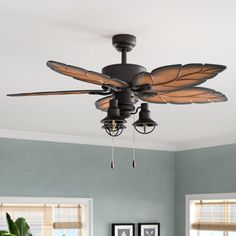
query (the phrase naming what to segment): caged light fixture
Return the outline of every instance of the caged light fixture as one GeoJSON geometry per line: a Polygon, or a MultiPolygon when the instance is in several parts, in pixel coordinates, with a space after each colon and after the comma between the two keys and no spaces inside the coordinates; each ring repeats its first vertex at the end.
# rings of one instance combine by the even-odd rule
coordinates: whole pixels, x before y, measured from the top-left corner
{"type": "Polygon", "coordinates": [[[103,123],[102,127],[109,135],[114,137],[120,135],[125,128],[126,119],[140,110],[139,115],[139,119],[133,123],[135,130],[142,134],[150,134],[158,124],[150,118],[150,112],[148,109],[148,102],[159,104],[182,104],[222,102],[227,101],[227,97],[220,92],[211,89],[197,86],[212,78],[227,68],[226,66],[214,64],[202,64],[198,63],[182,65],[178,64],[160,67],[155,69],[151,72],[147,72],[145,67],[139,65],[127,63],[127,52],[131,51],[136,46],[136,37],[129,34],[119,34],[113,36],[112,41],[113,46],[121,53],[121,63],[117,64],[109,65],[103,68],[101,73],[90,71],[77,67],[54,61],[48,61],[46,65],[53,70],[64,75],[69,76],[78,80],[102,86],[100,90],[82,90],[60,91],[37,92],[10,94],[8,96],[16,97],[23,96],[67,95],[72,94],[84,94],[99,95],[104,97],[94,102],[97,109],[107,112],[107,116],[101,121],[103,123]],[[139,99],[146,102],[141,104],[141,107],[135,109],[135,105],[139,99]]]}
{"type": "MultiPolygon", "coordinates": [[[[107,114],[107,116],[103,119],[101,121],[103,124],[102,128],[104,128],[107,133],[113,137],[118,136],[124,131],[122,130],[126,128],[127,127],[123,124],[127,122],[120,114],[120,110],[118,104],[118,100],[113,99],[109,101],[109,106],[107,114]]],[[[133,125],[136,131],[141,134],[148,134],[152,132],[158,124],[150,118],[150,112],[148,109],[148,104],[146,103],[142,103],[140,107],[137,108],[135,112],[130,114],[135,115],[140,109],[139,115],[139,119],[133,123],[133,125]]]]}
{"type": "Polygon", "coordinates": [[[135,130],[141,134],[148,134],[152,132],[153,132],[157,125],[157,123],[150,118],[150,111],[148,109],[148,105],[147,103],[143,103],[142,102],[141,107],[137,108],[138,109],[136,110],[141,109],[139,113],[139,119],[133,123],[135,130]]]}
{"type": "Polygon", "coordinates": [[[125,119],[123,119],[120,115],[120,110],[118,106],[118,100],[113,99],[109,101],[109,106],[107,114],[107,116],[103,119],[101,121],[103,124],[102,128],[104,128],[107,133],[108,134],[113,137],[118,136],[122,133],[124,128],[126,128],[124,125],[124,123],[126,123],[125,119]]]}

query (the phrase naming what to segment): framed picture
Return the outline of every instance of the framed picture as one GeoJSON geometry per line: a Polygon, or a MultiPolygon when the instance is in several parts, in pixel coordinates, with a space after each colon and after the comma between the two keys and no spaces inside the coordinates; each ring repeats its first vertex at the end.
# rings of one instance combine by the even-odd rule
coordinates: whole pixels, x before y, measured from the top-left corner
{"type": "Polygon", "coordinates": [[[160,236],[160,223],[139,223],[138,226],[138,236],[160,236]]]}
{"type": "Polygon", "coordinates": [[[113,225],[112,223],[112,236],[135,236],[135,224],[131,223],[125,223],[121,224],[123,223],[118,224],[114,223],[113,225]]]}

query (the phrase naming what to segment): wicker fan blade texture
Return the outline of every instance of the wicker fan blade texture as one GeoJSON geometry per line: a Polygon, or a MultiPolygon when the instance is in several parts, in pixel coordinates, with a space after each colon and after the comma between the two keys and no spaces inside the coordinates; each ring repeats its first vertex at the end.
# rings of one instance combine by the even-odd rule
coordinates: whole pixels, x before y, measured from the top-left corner
{"type": "Polygon", "coordinates": [[[201,103],[222,102],[227,100],[226,96],[221,93],[211,89],[200,87],[197,87],[193,88],[189,88],[175,91],[167,92],[161,92],[155,95],[145,92],[141,93],[137,96],[141,99],[148,102],[154,103],[167,104],[165,103],[176,104],[182,104],[201,103]]]}
{"type": "Polygon", "coordinates": [[[47,62],[47,66],[51,69],[63,75],[69,76],[78,81],[82,81],[101,86],[99,90],[80,90],[58,91],[32,92],[8,94],[7,96],[13,97],[36,96],[59,95],[71,95],[86,94],[99,95],[104,96],[95,102],[96,108],[102,111],[107,112],[107,116],[101,120],[102,127],[108,135],[115,137],[120,135],[125,127],[124,125],[131,116],[135,119],[135,114],[139,111],[139,119],[133,123],[134,129],[141,134],[146,134],[150,133],[156,128],[157,124],[150,116],[150,111],[148,108],[148,102],[160,104],[182,104],[222,102],[227,101],[227,97],[220,92],[208,88],[200,87],[196,87],[209,79],[213,78],[226,69],[226,66],[215,64],[205,64],[195,63],[183,65],[179,64],[165,66],[154,69],[149,74],[144,66],[136,64],[127,63],[127,53],[131,51],[136,45],[136,36],[128,34],[117,34],[112,37],[112,44],[121,55],[121,63],[115,64],[107,65],[101,69],[102,73],[91,71],[78,67],[51,60],[47,62]],[[135,106],[139,99],[145,101],[141,106],[135,106]],[[149,130],[145,129],[148,127],[152,129],[149,130]]]}
{"type": "Polygon", "coordinates": [[[155,69],[150,73],[144,72],[136,75],[132,81],[133,86],[142,86],[146,84],[150,84],[152,86],[151,91],[153,92],[172,91],[190,87],[198,85],[214,77],[219,73],[226,69],[226,66],[221,65],[209,64],[189,64],[185,65],[174,65],[166,66],[155,69]]]}
{"type": "Polygon", "coordinates": [[[63,63],[52,61],[48,61],[47,64],[47,66],[51,68],[53,70],[64,75],[70,76],[74,78],[75,79],[90,83],[96,84],[99,85],[111,85],[117,87],[127,87],[128,85],[127,83],[117,79],[110,78],[110,77],[100,73],[89,71],[85,70],[85,69],[69,65],[67,65],[63,63]]]}
{"type": "Polygon", "coordinates": [[[106,91],[102,90],[72,90],[68,91],[69,90],[65,91],[56,91],[38,92],[23,93],[11,94],[6,95],[8,96],[14,97],[25,96],[39,96],[56,95],[64,95],[81,94],[88,94],[103,95],[107,94],[106,91]]]}

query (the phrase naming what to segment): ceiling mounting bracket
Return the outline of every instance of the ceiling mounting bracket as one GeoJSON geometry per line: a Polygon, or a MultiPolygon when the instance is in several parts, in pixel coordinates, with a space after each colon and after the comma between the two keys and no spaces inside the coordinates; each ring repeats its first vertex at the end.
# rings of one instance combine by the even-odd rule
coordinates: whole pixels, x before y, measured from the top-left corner
{"type": "Polygon", "coordinates": [[[136,37],[132,35],[128,34],[117,34],[112,37],[112,43],[115,48],[120,52],[122,52],[124,50],[128,52],[132,50],[135,47],[136,43],[136,37]]]}
{"type": "Polygon", "coordinates": [[[122,64],[126,64],[127,62],[127,52],[131,51],[135,46],[136,44],[136,37],[132,35],[128,34],[117,34],[112,37],[112,43],[116,50],[122,53],[122,60],[121,58],[122,64]]]}
{"type": "MultiPolygon", "coordinates": [[[[73,66],[51,60],[47,62],[47,66],[51,69],[61,74],[72,77],[74,79],[102,86],[102,89],[53,91],[20,93],[8,94],[7,96],[15,97],[24,96],[32,96],[89,94],[106,96],[96,101],[95,104],[97,109],[107,112],[107,116],[101,121],[102,127],[109,135],[114,137],[120,135],[126,127],[126,119],[139,112],[139,119],[133,123],[134,129],[141,134],[147,134],[152,132],[158,124],[150,118],[150,111],[148,108],[148,103],[165,104],[183,104],[219,102],[227,101],[227,97],[220,92],[207,88],[198,86],[207,80],[213,78],[226,69],[225,65],[193,63],[184,65],[180,64],[169,65],[155,68],[151,72],[147,72],[145,67],[135,64],[127,63],[127,53],[133,49],[136,45],[136,37],[129,34],[117,34],[112,37],[112,43],[116,50],[121,53],[121,63],[117,64],[108,65],[103,68],[101,73],[84,69],[80,67],[73,66]],[[145,102],[135,110],[136,104],[139,99],[145,102]]],[[[133,159],[133,167],[135,167],[135,159],[133,159]]]]}

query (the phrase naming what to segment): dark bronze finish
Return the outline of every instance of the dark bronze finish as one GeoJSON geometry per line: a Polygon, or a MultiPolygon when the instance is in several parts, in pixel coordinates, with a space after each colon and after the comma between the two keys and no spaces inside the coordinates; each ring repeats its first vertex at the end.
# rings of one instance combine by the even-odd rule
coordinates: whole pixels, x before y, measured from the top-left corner
{"type": "Polygon", "coordinates": [[[142,72],[146,72],[146,68],[142,66],[133,64],[112,64],[114,65],[109,65],[105,67],[102,69],[102,73],[112,78],[116,78],[129,84],[131,84],[132,79],[138,74],[142,72]]]}
{"type": "Polygon", "coordinates": [[[135,101],[135,96],[133,91],[129,88],[125,89],[120,92],[116,92],[115,94],[115,97],[118,101],[119,106],[120,110],[120,114],[122,118],[126,119],[126,118],[130,117],[131,114],[129,114],[135,110],[135,105],[134,107],[135,101]]]}
{"type": "Polygon", "coordinates": [[[128,34],[117,34],[112,37],[112,43],[115,48],[120,52],[124,51],[124,50],[128,52],[132,50],[135,47],[136,43],[136,37],[132,35],[128,34]]]}
{"type": "MultiPolygon", "coordinates": [[[[207,88],[195,87],[210,79],[211,79],[226,69],[226,66],[214,64],[198,64],[200,63],[181,65],[181,64],[159,67],[151,71],[150,73],[146,71],[146,68],[140,65],[132,64],[127,63],[127,53],[135,47],[136,43],[136,37],[129,34],[117,34],[112,37],[112,43],[116,50],[121,53],[121,63],[105,66],[100,73],[54,61],[48,61],[46,65],[53,70],[61,74],[72,77],[73,79],[98,85],[103,88],[100,90],[82,90],[60,91],[36,92],[8,94],[7,96],[15,97],[24,96],[66,95],[69,94],[89,94],[105,96],[112,95],[101,98],[95,102],[96,108],[101,110],[107,112],[107,116],[102,121],[103,127],[109,135],[114,136],[120,135],[125,127],[124,124],[126,119],[140,110],[139,115],[139,119],[133,123],[135,129],[142,134],[146,134],[152,132],[158,124],[150,118],[150,112],[148,109],[148,103],[143,103],[135,112],[135,104],[139,99],[148,102],[163,104],[167,103],[176,104],[204,103],[215,102],[220,102],[227,101],[226,96],[219,92],[207,88]],[[146,129],[151,127],[151,132],[146,129]],[[139,128],[143,128],[140,132],[139,128]]],[[[133,163],[133,167],[137,164],[133,163]]]]}
{"type": "Polygon", "coordinates": [[[121,62],[122,64],[126,64],[127,62],[127,51],[126,50],[122,50],[122,57],[121,62]]]}
{"type": "Polygon", "coordinates": [[[127,122],[121,117],[120,113],[120,109],[118,105],[118,100],[114,99],[113,99],[109,101],[110,104],[108,110],[107,116],[103,119],[101,121],[104,125],[101,127],[104,128],[108,135],[113,136],[113,137],[118,136],[124,131],[122,130],[126,127],[123,124],[127,122]]]}
{"type": "Polygon", "coordinates": [[[104,74],[112,78],[115,78],[124,82],[131,84],[132,79],[138,74],[142,72],[146,72],[146,68],[142,66],[133,64],[127,64],[127,52],[131,51],[136,44],[136,37],[132,35],[124,34],[119,34],[114,36],[113,35],[112,42],[114,47],[120,52],[121,52],[121,64],[108,65],[102,69],[102,74],[104,74]]]}
{"type": "Polygon", "coordinates": [[[139,118],[135,123],[134,121],[133,125],[136,131],[142,134],[148,134],[152,132],[155,128],[157,125],[157,123],[150,118],[150,110],[148,108],[148,103],[142,103],[141,105],[141,109],[139,113],[139,118]],[[149,131],[146,129],[150,127],[151,129],[149,131]],[[140,128],[142,129],[139,129],[140,128]]]}

